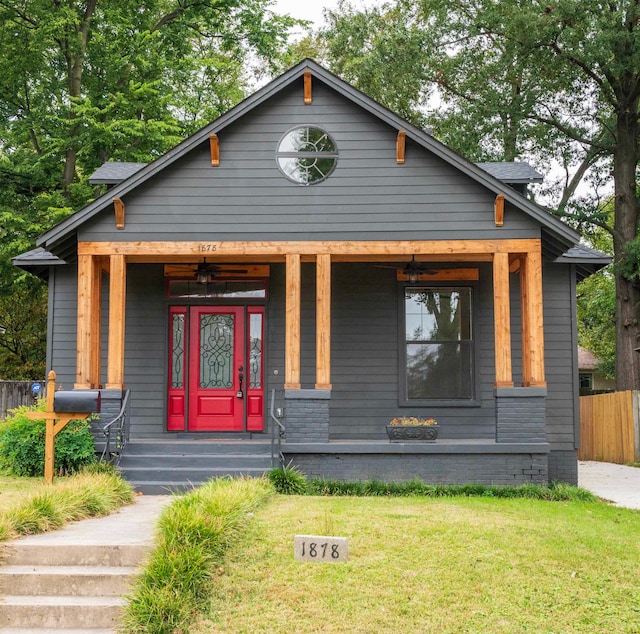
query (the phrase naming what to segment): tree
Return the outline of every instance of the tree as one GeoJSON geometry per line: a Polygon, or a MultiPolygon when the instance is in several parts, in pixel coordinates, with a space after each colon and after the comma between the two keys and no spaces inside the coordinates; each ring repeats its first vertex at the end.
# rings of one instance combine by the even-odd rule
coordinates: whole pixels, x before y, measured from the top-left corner
{"type": "MultiPolygon", "coordinates": [[[[640,47],[638,3],[634,0],[612,0],[604,4],[595,0],[560,0],[552,4],[533,0],[400,0],[382,9],[405,29],[421,30],[429,47],[412,62],[413,75],[439,88],[444,99],[444,116],[429,118],[442,138],[471,159],[488,158],[507,160],[528,155],[547,161],[553,160],[565,168],[565,176],[556,191],[551,210],[579,226],[600,226],[613,236],[616,290],[616,373],[618,389],[637,389],[640,385],[640,355],[635,352],[640,342],[640,240],[638,236],[638,197],[636,175],[639,156],[640,47]],[[599,198],[603,179],[614,185],[614,223],[609,223],[599,198]],[[578,185],[587,179],[592,193],[585,199],[576,195],[578,185]]],[[[374,37],[358,36],[367,43],[358,57],[350,46],[332,47],[339,39],[343,17],[351,28],[355,21],[342,4],[336,16],[329,15],[330,27],[324,32],[334,69],[376,64],[379,72],[392,76],[398,67],[386,57],[374,37]]],[[[371,94],[384,102],[385,93],[371,94]]]]}
{"type": "MultiPolygon", "coordinates": [[[[284,52],[288,28],[297,22],[269,11],[270,0],[68,0],[0,0],[0,300],[20,306],[25,292],[34,302],[43,302],[43,292],[36,279],[29,280],[10,265],[10,258],[33,247],[35,237],[86,203],[96,194],[86,180],[101,163],[110,159],[146,162],[153,159],[242,99],[248,86],[258,77],[274,68],[284,52]]],[[[4,339],[0,339],[0,349],[11,349],[11,358],[29,362],[22,351],[31,337],[20,323],[20,314],[11,311],[2,313],[3,319],[12,315],[16,322],[5,327],[4,339]]],[[[36,346],[41,354],[46,328],[37,328],[41,340],[36,346]]],[[[34,309],[32,314],[44,314],[44,304],[34,309]]],[[[6,351],[0,362],[9,363],[6,351]]]]}

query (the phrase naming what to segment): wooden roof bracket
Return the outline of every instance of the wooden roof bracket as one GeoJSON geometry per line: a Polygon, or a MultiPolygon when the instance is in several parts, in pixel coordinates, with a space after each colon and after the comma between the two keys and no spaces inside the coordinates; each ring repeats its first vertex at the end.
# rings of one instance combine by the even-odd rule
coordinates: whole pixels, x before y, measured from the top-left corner
{"type": "Polygon", "coordinates": [[[504,195],[499,193],[496,197],[494,204],[495,221],[496,227],[502,227],[504,223],[504,195]]]}
{"type": "Polygon", "coordinates": [[[219,140],[217,134],[210,134],[209,137],[210,146],[211,162],[212,167],[217,167],[220,165],[219,140]]]}
{"type": "Polygon", "coordinates": [[[125,203],[120,198],[116,197],[117,198],[113,198],[114,209],[115,213],[115,217],[116,229],[120,230],[124,230],[125,226],[125,203]]]}
{"type": "Polygon", "coordinates": [[[396,150],[396,156],[397,164],[405,164],[405,155],[406,135],[406,131],[400,130],[397,135],[396,150]]]}
{"type": "Polygon", "coordinates": [[[304,71],[304,104],[308,105],[312,104],[312,76],[311,71],[304,71]]]}

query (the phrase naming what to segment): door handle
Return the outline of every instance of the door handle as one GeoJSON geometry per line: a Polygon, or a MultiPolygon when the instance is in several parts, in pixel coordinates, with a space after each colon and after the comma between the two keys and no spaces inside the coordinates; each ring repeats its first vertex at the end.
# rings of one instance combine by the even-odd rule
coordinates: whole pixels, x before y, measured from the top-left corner
{"type": "Polygon", "coordinates": [[[239,388],[236,394],[237,399],[238,398],[243,398],[243,387],[244,373],[243,375],[244,369],[242,365],[238,369],[238,374],[239,388]]]}

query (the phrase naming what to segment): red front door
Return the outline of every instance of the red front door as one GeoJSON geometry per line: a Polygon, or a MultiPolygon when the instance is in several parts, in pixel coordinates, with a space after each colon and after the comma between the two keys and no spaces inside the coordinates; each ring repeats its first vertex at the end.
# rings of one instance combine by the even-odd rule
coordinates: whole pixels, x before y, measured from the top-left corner
{"type": "Polygon", "coordinates": [[[189,307],[172,307],[170,313],[170,351],[171,361],[169,375],[168,430],[176,431],[262,431],[264,418],[263,357],[263,329],[264,308],[259,306],[193,306],[189,307]]]}

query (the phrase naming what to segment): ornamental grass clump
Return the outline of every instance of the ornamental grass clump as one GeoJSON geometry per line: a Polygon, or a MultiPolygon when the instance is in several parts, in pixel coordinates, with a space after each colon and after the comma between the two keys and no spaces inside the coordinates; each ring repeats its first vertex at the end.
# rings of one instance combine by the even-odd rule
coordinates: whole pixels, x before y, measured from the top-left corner
{"type": "Polygon", "coordinates": [[[391,419],[390,424],[392,426],[434,426],[438,425],[438,421],[433,418],[421,418],[413,416],[403,416],[391,419]]]}
{"type": "Polygon", "coordinates": [[[26,535],[42,533],[60,528],[69,522],[94,517],[107,515],[114,510],[133,501],[134,495],[132,488],[118,473],[114,472],[100,474],[80,473],[48,486],[43,484],[37,491],[0,514],[0,542],[26,535]]]}
{"type": "Polygon", "coordinates": [[[246,527],[255,509],[274,492],[267,479],[218,479],[210,481],[186,495],[178,498],[163,511],[158,523],[158,536],[156,546],[136,583],[127,606],[123,625],[126,633],[145,632],[159,634],[189,631],[189,624],[210,599],[214,573],[222,563],[224,553],[246,527]]]}

